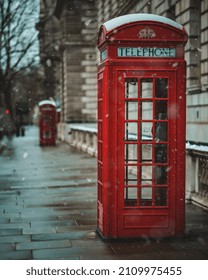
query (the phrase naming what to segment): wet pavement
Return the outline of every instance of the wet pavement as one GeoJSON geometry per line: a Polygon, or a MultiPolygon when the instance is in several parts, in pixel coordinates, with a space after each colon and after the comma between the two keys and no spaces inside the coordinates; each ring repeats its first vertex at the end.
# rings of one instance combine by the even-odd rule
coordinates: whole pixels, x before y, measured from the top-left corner
{"type": "Polygon", "coordinates": [[[57,259],[80,260],[119,260],[140,259],[146,260],[151,259],[155,260],[166,259],[198,259],[208,259],[208,211],[190,204],[186,204],[186,234],[183,238],[145,239],[131,240],[103,241],[96,233],[96,159],[74,149],[67,144],[58,142],[55,147],[40,147],[38,140],[38,130],[36,126],[27,126],[24,137],[14,137],[11,149],[1,146],[0,153],[0,259],[7,260],[11,259],[16,260],[20,259],[27,260],[35,259],[42,260],[57,259]]]}

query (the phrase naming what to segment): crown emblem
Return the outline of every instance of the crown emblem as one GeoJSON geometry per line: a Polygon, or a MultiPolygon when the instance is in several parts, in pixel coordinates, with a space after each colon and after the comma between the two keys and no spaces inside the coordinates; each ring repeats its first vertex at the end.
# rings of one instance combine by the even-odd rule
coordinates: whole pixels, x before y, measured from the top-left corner
{"type": "Polygon", "coordinates": [[[144,27],[146,28],[140,30],[139,33],[139,38],[148,39],[154,38],[156,35],[154,31],[148,27],[144,27]]]}

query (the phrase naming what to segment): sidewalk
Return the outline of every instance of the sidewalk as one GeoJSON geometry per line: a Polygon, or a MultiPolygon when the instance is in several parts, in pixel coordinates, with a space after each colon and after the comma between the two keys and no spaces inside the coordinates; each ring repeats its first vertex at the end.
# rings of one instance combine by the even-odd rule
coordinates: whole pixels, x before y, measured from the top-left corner
{"type": "Polygon", "coordinates": [[[111,241],[105,242],[96,235],[96,158],[90,156],[73,149],[67,144],[59,143],[54,147],[39,147],[38,130],[34,125],[26,128],[25,137],[14,137],[13,142],[13,149],[4,149],[0,156],[0,259],[30,259],[66,259],[70,260],[105,259],[109,260],[134,259],[208,259],[208,212],[193,205],[186,204],[186,235],[183,239],[171,238],[159,240],[142,239],[129,241],[111,241]]]}

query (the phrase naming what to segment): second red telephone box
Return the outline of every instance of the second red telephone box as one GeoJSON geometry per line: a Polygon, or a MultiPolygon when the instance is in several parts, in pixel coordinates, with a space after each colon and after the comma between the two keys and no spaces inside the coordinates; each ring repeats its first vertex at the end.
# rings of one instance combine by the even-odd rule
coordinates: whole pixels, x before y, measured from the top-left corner
{"type": "Polygon", "coordinates": [[[160,16],[147,14],[132,14],[113,19],[103,24],[100,29],[98,43],[98,47],[100,51],[100,63],[98,71],[98,231],[105,238],[117,238],[179,236],[184,234],[185,199],[185,116],[186,64],[184,58],[184,47],[187,41],[187,33],[181,25],[169,19],[160,16]]]}
{"type": "Polygon", "coordinates": [[[42,100],[44,101],[39,102],[39,139],[40,145],[55,145],[56,143],[56,105],[54,101],[46,100],[42,100]]]}

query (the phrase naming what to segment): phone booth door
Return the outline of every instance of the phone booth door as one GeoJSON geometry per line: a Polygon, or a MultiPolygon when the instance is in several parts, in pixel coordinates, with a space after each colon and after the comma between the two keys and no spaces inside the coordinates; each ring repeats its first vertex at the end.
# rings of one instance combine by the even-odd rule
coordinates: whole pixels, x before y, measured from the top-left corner
{"type": "Polygon", "coordinates": [[[117,227],[118,237],[155,236],[171,236],[175,234],[175,203],[176,173],[174,169],[176,158],[176,143],[175,139],[176,131],[176,110],[175,77],[174,73],[170,71],[119,71],[118,80],[118,145],[119,149],[118,156],[118,210],[117,227]]]}

